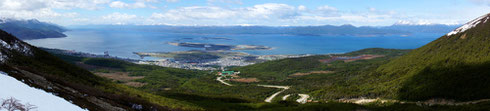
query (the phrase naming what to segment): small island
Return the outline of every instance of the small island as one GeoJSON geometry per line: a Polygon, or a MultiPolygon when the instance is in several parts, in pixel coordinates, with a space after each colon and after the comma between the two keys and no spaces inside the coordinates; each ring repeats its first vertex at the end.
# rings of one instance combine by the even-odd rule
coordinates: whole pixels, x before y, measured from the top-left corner
{"type": "Polygon", "coordinates": [[[218,51],[235,50],[270,50],[274,48],[272,48],[267,46],[255,45],[228,45],[218,44],[200,43],[182,42],[168,42],[167,44],[176,46],[185,47],[199,48],[203,48],[207,51],[218,51]]]}

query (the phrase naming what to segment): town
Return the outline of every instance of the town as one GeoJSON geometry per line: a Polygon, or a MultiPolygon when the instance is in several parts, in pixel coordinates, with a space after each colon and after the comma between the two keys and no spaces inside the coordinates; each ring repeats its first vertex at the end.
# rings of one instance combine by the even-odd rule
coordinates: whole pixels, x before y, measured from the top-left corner
{"type": "Polygon", "coordinates": [[[141,64],[147,64],[156,65],[164,67],[168,67],[186,69],[207,70],[217,70],[221,67],[240,66],[245,66],[263,62],[268,61],[281,59],[290,58],[297,58],[301,57],[312,56],[311,54],[304,54],[302,55],[260,55],[238,56],[233,56],[223,57],[216,59],[208,61],[198,62],[187,62],[177,61],[174,59],[170,58],[170,59],[148,60],[141,60],[136,63],[141,64]]]}
{"type": "MultiPolygon", "coordinates": [[[[311,54],[289,55],[245,55],[241,53],[239,54],[231,53],[223,53],[227,55],[225,56],[221,56],[214,59],[199,60],[195,60],[194,61],[195,57],[189,58],[182,58],[178,59],[155,56],[155,57],[160,59],[150,60],[135,59],[116,57],[118,56],[111,56],[108,51],[104,51],[104,55],[100,55],[83,52],[72,50],[51,49],[47,48],[41,48],[51,53],[80,57],[101,58],[105,58],[122,60],[138,64],[144,64],[155,65],[164,67],[179,68],[183,69],[204,70],[219,70],[220,67],[241,66],[245,66],[263,62],[268,61],[289,58],[297,58],[301,57],[312,56],[311,54]]],[[[196,56],[209,56],[207,55],[200,54],[196,56]]],[[[196,57],[199,58],[208,58],[206,57],[196,57]]]]}

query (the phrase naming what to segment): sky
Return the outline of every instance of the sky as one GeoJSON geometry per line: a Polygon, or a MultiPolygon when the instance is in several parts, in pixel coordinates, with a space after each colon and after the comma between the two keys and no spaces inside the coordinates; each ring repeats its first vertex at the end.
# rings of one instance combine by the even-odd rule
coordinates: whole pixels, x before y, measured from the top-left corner
{"type": "Polygon", "coordinates": [[[473,19],[490,12],[490,0],[0,0],[0,17],[5,18],[28,19],[36,19],[65,26],[74,25],[115,24],[150,25],[175,25],[200,26],[254,25],[281,26],[299,26],[322,25],[340,25],[349,24],[357,26],[385,26],[397,23],[402,24],[462,24],[473,19]]]}

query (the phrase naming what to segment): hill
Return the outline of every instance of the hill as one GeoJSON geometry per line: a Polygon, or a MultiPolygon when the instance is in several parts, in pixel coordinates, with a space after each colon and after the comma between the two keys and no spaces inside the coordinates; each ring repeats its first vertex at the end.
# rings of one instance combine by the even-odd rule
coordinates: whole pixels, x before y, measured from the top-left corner
{"type": "Polygon", "coordinates": [[[490,25],[487,21],[490,17],[488,14],[476,19],[470,22],[432,42],[384,65],[376,70],[382,74],[379,78],[398,78],[387,82],[383,85],[388,85],[395,89],[390,89],[398,93],[397,98],[408,100],[424,100],[436,98],[440,98],[460,100],[466,100],[485,99],[490,98],[490,83],[490,70],[487,68],[490,67],[490,25]],[[394,85],[401,85],[399,86],[392,86],[394,85]]]}
{"type": "Polygon", "coordinates": [[[273,61],[242,67],[236,67],[231,69],[243,72],[241,76],[258,78],[264,82],[293,86],[290,93],[307,93],[319,100],[330,100],[360,98],[379,98],[406,101],[428,101],[433,100],[456,101],[470,101],[490,98],[490,75],[490,45],[490,30],[490,23],[486,23],[490,17],[489,15],[485,15],[464,25],[452,32],[420,48],[411,51],[378,49],[368,49],[355,52],[337,55],[323,56],[317,56],[301,58],[288,59],[273,61]],[[353,61],[346,61],[345,58],[351,58],[354,56],[363,54],[378,55],[385,55],[378,58],[353,61]],[[295,74],[306,75],[297,77],[290,76],[295,74]]]}
{"type": "Polygon", "coordinates": [[[189,103],[183,102],[177,100],[154,95],[149,93],[146,93],[124,85],[116,84],[104,78],[99,77],[84,69],[77,67],[73,64],[67,63],[60,59],[44,51],[30,45],[16,38],[12,35],[0,30],[0,71],[5,72],[9,75],[29,85],[57,95],[67,100],[71,101],[75,104],[83,108],[87,108],[90,110],[127,110],[131,109],[136,110],[158,110],[181,109],[200,109],[200,108],[189,103]]]}
{"type": "MultiPolygon", "coordinates": [[[[280,90],[273,88],[258,87],[253,83],[243,83],[233,82],[233,86],[227,86],[215,80],[215,72],[209,72],[193,70],[187,70],[147,65],[141,65],[113,59],[77,57],[59,54],[56,54],[58,57],[96,73],[112,80],[119,84],[125,84],[140,90],[161,96],[191,103],[207,110],[242,110],[251,111],[249,110],[272,111],[283,110],[287,111],[308,110],[331,110],[340,111],[363,110],[434,110],[439,111],[478,110],[488,109],[489,102],[475,104],[456,106],[435,105],[433,106],[419,106],[412,103],[408,104],[392,103],[379,103],[364,105],[360,105],[348,103],[340,103],[335,101],[301,104],[291,101],[281,101],[276,98],[273,103],[266,103],[262,102],[266,97],[280,90]],[[120,73],[129,73],[129,77],[143,77],[128,81],[114,76],[103,76],[106,75],[117,75],[120,73]],[[126,84],[132,82],[138,82],[145,85],[126,84]]],[[[332,77],[337,78],[341,78],[346,77],[347,73],[354,71],[344,70],[347,72],[338,73],[333,76],[326,74],[322,74],[306,75],[302,77],[295,77],[298,79],[289,79],[284,82],[269,82],[272,84],[282,83],[286,84],[288,83],[295,88],[284,93],[300,93],[315,89],[319,86],[327,84],[334,83],[332,77]]],[[[382,57],[376,59],[362,60],[345,63],[340,62],[331,64],[340,70],[347,67],[353,67],[349,69],[359,69],[360,67],[367,66],[367,68],[362,68],[361,72],[365,70],[373,70],[377,68],[372,66],[378,66],[388,61],[387,58],[382,57]]],[[[409,51],[410,50],[376,49],[366,49],[360,51],[344,54],[346,56],[354,56],[366,54],[386,54],[392,58],[397,57],[409,51]]],[[[315,95],[313,99],[316,100],[322,96],[315,95]]],[[[336,90],[348,92],[348,89],[336,90]]],[[[339,96],[345,96],[340,93],[339,96]]]]}
{"type": "Polygon", "coordinates": [[[32,39],[51,38],[66,37],[66,35],[62,33],[68,30],[58,25],[57,25],[49,23],[41,22],[35,19],[29,20],[20,20],[4,18],[0,18],[0,29],[10,33],[18,38],[23,40],[32,39]]]}
{"type": "Polygon", "coordinates": [[[386,49],[376,48],[372,48],[370,49],[365,49],[344,54],[339,54],[319,55],[307,57],[286,59],[278,60],[274,61],[270,61],[258,64],[241,67],[235,67],[231,69],[234,70],[241,71],[244,76],[257,77],[261,80],[269,81],[273,82],[282,81],[288,78],[291,74],[298,73],[306,73],[312,71],[327,71],[325,70],[340,72],[342,72],[337,70],[346,70],[353,69],[355,70],[354,64],[359,62],[350,62],[332,61],[327,63],[320,60],[327,60],[336,57],[350,56],[352,57],[364,55],[381,55],[384,57],[375,58],[368,60],[360,60],[362,61],[369,62],[368,65],[376,60],[381,61],[389,60],[391,58],[397,57],[402,55],[408,52],[409,50],[386,49]],[[346,66],[340,66],[344,64],[346,66]]]}

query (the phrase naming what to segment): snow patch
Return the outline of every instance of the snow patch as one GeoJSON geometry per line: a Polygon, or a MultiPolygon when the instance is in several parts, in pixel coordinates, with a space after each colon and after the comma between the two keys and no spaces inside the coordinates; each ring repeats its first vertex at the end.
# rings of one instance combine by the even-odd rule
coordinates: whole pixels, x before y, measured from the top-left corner
{"type": "Polygon", "coordinates": [[[433,25],[433,23],[429,22],[431,21],[426,20],[412,21],[404,20],[400,20],[393,25],[433,25]]]}
{"type": "Polygon", "coordinates": [[[489,16],[490,14],[488,14],[483,16],[482,16],[475,19],[458,28],[453,31],[448,33],[447,36],[449,36],[457,34],[462,32],[466,32],[465,31],[474,27],[481,23],[486,23],[489,18],[490,18],[489,16]]]}
{"type": "Polygon", "coordinates": [[[86,109],[83,109],[78,106],[71,103],[62,98],[55,96],[52,94],[39,89],[34,88],[27,85],[19,81],[14,78],[9,76],[4,72],[0,71],[0,99],[6,99],[12,97],[18,99],[22,103],[28,103],[34,105],[38,107],[38,108],[34,110],[45,111],[86,111],[86,109]]]}
{"type": "Polygon", "coordinates": [[[7,58],[1,51],[0,54],[0,63],[4,63],[7,58]]]}
{"type": "Polygon", "coordinates": [[[5,42],[7,41],[1,40],[0,41],[0,63],[4,63],[8,58],[8,55],[4,53],[7,53],[11,51],[16,51],[21,53],[27,56],[33,55],[33,54],[30,48],[27,44],[22,43],[21,41],[15,40],[10,43],[5,42]]]}

